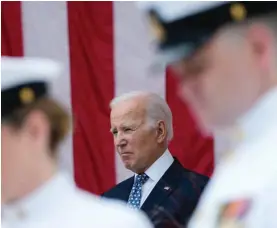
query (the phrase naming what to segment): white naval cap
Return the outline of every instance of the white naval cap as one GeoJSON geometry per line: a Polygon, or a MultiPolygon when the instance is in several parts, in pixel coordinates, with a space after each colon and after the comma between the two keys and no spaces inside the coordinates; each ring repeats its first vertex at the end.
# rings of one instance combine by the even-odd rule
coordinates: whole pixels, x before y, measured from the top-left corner
{"type": "Polygon", "coordinates": [[[199,13],[199,12],[207,10],[220,5],[224,4],[224,2],[218,1],[184,1],[186,2],[180,1],[140,1],[142,2],[138,2],[138,6],[142,11],[146,11],[146,12],[150,9],[154,9],[159,12],[159,14],[162,20],[168,23],[173,21],[199,13]]]}
{"type": "Polygon", "coordinates": [[[62,66],[58,63],[54,61],[49,59],[29,57],[12,57],[2,56],[1,59],[1,98],[1,116],[4,117],[10,114],[15,110],[26,105],[30,104],[34,102],[38,99],[42,97],[47,95],[49,91],[49,86],[57,77],[61,75],[62,71],[62,66]]]}
{"type": "Polygon", "coordinates": [[[162,60],[168,63],[188,57],[212,37],[213,34],[222,26],[229,23],[240,23],[250,18],[269,13],[277,10],[277,5],[275,2],[263,1],[256,2],[242,1],[238,2],[234,1],[162,1],[148,2],[147,1],[137,3],[139,9],[146,14],[149,19],[149,23],[153,31],[158,50],[162,57],[162,60]]]}

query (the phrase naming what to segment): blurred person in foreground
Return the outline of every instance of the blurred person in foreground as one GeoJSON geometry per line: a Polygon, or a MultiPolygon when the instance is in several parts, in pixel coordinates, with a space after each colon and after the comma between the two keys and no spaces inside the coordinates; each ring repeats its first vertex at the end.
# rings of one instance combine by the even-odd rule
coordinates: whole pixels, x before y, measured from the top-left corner
{"type": "Polygon", "coordinates": [[[21,57],[1,57],[1,94],[2,98],[1,111],[2,124],[1,122],[2,178],[1,186],[2,190],[1,200],[2,204],[2,226],[12,228],[52,228],[59,227],[74,228],[109,227],[136,227],[143,228],[152,226],[145,216],[132,211],[119,203],[103,200],[98,197],[78,189],[68,174],[58,171],[57,160],[57,150],[59,145],[68,132],[70,120],[68,114],[61,105],[49,96],[49,86],[61,72],[61,66],[52,60],[21,57]]]}
{"type": "Polygon", "coordinates": [[[179,94],[189,105],[203,131],[212,131],[224,134],[230,142],[230,147],[222,156],[216,167],[211,181],[203,195],[196,211],[188,227],[277,227],[277,129],[277,2],[202,2],[140,2],[139,6],[145,13],[154,32],[158,49],[165,64],[169,65],[175,73],[179,82],[179,94]]]}
{"type": "Polygon", "coordinates": [[[173,123],[171,110],[165,100],[155,93],[140,91],[133,91],[114,98],[111,102],[111,112],[110,117],[111,127],[111,131],[117,151],[120,156],[125,167],[133,172],[133,176],[123,181],[104,194],[105,197],[113,198],[123,200],[132,208],[140,209],[146,213],[156,227],[175,227],[186,224],[193,212],[197,204],[201,194],[209,179],[208,177],[202,175],[186,169],[180,163],[177,158],[173,157],[168,148],[169,144],[173,137],[173,123]]]}

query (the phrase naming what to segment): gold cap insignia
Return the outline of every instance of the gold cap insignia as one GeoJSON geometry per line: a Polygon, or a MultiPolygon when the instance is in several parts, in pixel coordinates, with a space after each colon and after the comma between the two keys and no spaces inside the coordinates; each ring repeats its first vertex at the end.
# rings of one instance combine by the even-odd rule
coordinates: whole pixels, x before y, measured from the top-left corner
{"type": "Polygon", "coordinates": [[[19,97],[22,103],[24,104],[28,104],[34,101],[35,99],[35,94],[33,90],[34,89],[29,88],[25,87],[27,88],[22,88],[19,92],[19,97]]]}
{"type": "Polygon", "coordinates": [[[242,21],[246,18],[247,14],[247,11],[244,5],[240,3],[235,3],[230,6],[230,14],[231,18],[235,21],[242,21]]]}
{"type": "Polygon", "coordinates": [[[166,33],[164,28],[155,15],[151,14],[150,15],[150,27],[152,31],[152,33],[155,37],[157,40],[161,42],[165,40],[166,36],[166,33]]]}

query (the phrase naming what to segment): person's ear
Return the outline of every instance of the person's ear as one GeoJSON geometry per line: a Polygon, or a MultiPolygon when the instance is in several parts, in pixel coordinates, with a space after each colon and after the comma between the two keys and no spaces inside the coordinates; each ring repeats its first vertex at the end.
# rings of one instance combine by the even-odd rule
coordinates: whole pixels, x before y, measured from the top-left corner
{"type": "Polygon", "coordinates": [[[251,50],[255,58],[257,66],[258,65],[264,71],[268,71],[269,68],[270,70],[271,65],[271,61],[273,53],[272,52],[274,49],[274,41],[272,33],[268,27],[262,24],[257,23],[250,26],[247,32],[246,36],[251,48],[251,50]]]}
{"type": "Polygon", "coordinates": [[[160,143],[164,142],[165,138],[166,139],[167,134],[166,125],[165,127],[165,122],[161,120],[157,122],[157,142],[160,143]]]}
{"type": "Polygon", "coordinates": [[[30,112],[24,121],[22,128],[28,135],[32,140],[38,141],[45,140],[50,134],[50,126],[49,121],[45,114],[42,112],[38,110],[35,110],[30,112]]]}

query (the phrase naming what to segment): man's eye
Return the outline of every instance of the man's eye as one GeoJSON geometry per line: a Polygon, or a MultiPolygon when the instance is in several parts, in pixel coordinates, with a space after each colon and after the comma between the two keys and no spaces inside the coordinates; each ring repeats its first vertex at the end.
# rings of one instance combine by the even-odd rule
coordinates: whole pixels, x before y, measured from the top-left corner
{"type": "Polygon", "coordinates": [[[126,127],[122,129],[124,133],[129,133],[127,134],[131,133],[136,130],[136,128],[130,127],[126,127]]]}
{"type": "Polygon", "coordinates": [[[112,132],[113,135],[117,135],[118,133],[119,132],[115,130],[113,131],[112,132]]]}

